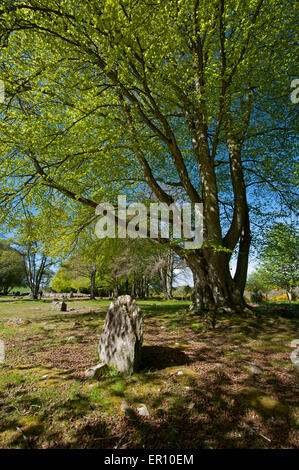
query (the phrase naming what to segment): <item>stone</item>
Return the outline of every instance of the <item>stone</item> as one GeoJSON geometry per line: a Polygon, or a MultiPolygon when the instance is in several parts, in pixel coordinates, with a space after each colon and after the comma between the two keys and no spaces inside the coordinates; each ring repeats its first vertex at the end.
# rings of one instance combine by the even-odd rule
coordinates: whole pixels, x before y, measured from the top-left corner
{"type": "Polygon", "coordinates": [[[148,409],[145,404],[139,404],[141,405],[137,406],[137,413],[140,415],[138,416],[150,417],[150,413],[148,409]]]}
{"type": "Polygon", "coordinates": [[[43,326],[43,328],[45,331],[49,331],[54,330],[58,327],[55,325],[47,325],[43,326]]]}
{"type": "Polygon", "coordinates": [[[126,412],[130,407],[126,401],[122,401],[120,408],[123,413],[127,413],[126,412]]]}
{"type": "Polygon", "coordinates": [[[53,301],[51,305],[51,309],[53,310],[60,311],[64,311],[64,313],[67,309],[67,304],[63,301],[61,302],[57,301],[53,301]]]}
{"type": "Polygon", "coordinates": [[[108,368],[107,364],[103,363],[99,363],[101,364],[97,364],[97,365],[90,368],[85,371],[85,378],[91,378],[96,379],[103,375],[109,368],[108,368]]]}
{"type": "Polygon", "coordinates": [[[141,348],[143,339],[142,323],[142,314],[140,309],[136,304],[135,300],[128,295],[124,295],[119,297],[111,303],[107,313],[99,344],[99,355],[100,361],[116,368],[119,372],[127,374],[132,374],[137,368],[139,364],[141,348]]]}
{"type": "Polygon", "coordinates": [[[5,327],[12,327],[23,326],[27,325],[31,323],[29,320],[16,317],[15,318],[8,320],[5,325],[7,326],[5,327]]]}
{"type": "Polygon", "coordinates": [[[76,337],[75,336],[71,336],[67,338],[67,343],[75,343],[76,341],[76,337]]]}
{"type": "Polygon", "coordinates": [[[254,364],[250,363],[251,362],[244,361],[248,366],[250,371],[254,374],[262,374],[263,372],[259,367],[254,364]]]}
{"type": "Polygon", "coordinates": [[[249,367],[250,371],[254,374],[262,374],[263,372],[260,368],[254,365],[250,365],[249,367]]]}
{"type": "Polygon", "coordinates": [[[122,401],[120,408],[121,411],[125,416],[131,420],[136,421],[138,418],[138,416],[135,411],[133,407],[129,405],[126,401],[122,401]]]}

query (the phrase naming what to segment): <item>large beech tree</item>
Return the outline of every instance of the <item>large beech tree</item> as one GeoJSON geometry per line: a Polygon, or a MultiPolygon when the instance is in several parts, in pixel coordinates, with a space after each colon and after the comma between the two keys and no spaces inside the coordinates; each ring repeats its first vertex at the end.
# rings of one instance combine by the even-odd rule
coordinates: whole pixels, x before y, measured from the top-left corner
{"type": "Polygon", "coordinates": [[[186,262],[194,274],[196,304],[228,308],[242,306],[251,238],[249,208],[254,214],[267,208],[273,212],[275,204],[291,207],[293,196],[294,105],[289,99],[291,79],[295,78],[292,62],[295,44],[295,2],[272,0],[139,0],[90,0],[85,2],[74,0],[4,0],[1,6],[1,73],[6,89],[6,99],[1,108],[1,205],[4,213],[13,216],[20,202],[35,207],[46,206],[60,194],[67,204],[83,204],[93,210],[101,200],[114,202],[116,194],[125,193],[132,199],[147,188],[160,201],[170,204],[176,199],[204,204],[204,243],[201,249],[187,251],[180,242],[172,247],[186,262]],[[234,276],[230,273],[229,263],[233,253],[238,259],[234,276]]]}

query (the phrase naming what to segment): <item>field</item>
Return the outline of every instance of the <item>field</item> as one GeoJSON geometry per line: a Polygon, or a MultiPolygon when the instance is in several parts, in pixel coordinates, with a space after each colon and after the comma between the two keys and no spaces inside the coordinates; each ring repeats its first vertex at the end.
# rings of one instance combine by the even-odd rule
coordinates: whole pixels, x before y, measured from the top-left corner
{"type": "Polygon", "coordinates": [[[188,311],[189,302],[177,301],[138,301],[144,315],[144,343],[142,351],[142,365],[139,371],[130,377],[124,377],[112,370],[99,380],[86,380],[83,371],[97,363],[97,346],[109,301],[68,300],[68,312],[52,312],[50,300],[37,301],[1,297],[0,302],[0,338],[5,344],[5,362],[0,365],[0,448],[166,448],[170,449],[227,448],[295,448],[299,446],[299,408],[298,371],[290,360],[291,341],[299,337],[299,322],[298,305],[278,304],[263,304],[255,309],[255,315],[248,317],[235,316],[218,318],[215,329],[208,329],[202,318],[188,311]],[[15,317],[24,319],[26,324],[18,326],[8,326],[6,322],[15,317]],[[148,417],[139,416],[136,410],[140,404],[145,404],[150,413],[148,417]],[[129,412],[124,412],[124,402],[130,407],[129,412]]]}

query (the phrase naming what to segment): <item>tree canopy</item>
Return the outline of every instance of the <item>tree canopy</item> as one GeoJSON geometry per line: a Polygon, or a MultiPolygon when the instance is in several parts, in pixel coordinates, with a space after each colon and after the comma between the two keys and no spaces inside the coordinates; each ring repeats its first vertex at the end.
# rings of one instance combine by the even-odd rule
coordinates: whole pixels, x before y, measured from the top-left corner
{"type": "Polygon", "coordinates": [[[15,216],[21,204],[40,208],[62,203],[78,211],[78,203],[84,204],[92,212],[100,201],[114,202],[117,194],[125,193],[131,200],[154,197],[168,204],[176,200],[204,203],[204,247],[187,253],[178,243],[173,249],[186,260],[195,275],[196,300],[198,304],[241,305],[246,278],[251,237],[249,211],[255,215],[293,210],[295,197],[294,159],[296,110],[290,99],[290,84],[295,75],[293,52],[296,39],[295,28],[296,6],[294,1],[283,3],[277,0],[211,1],[122,1],[110,0],[79,3],[75,0],[28,0],[6,1],[1,5],[1,73],[6,86],[6,101],[1,109],[0,139],[1,189],[0,202],[4,215],[15,216]],[[237,270],[232,279],[228,263],[235,250],[237,258],[237,270]]]}
{"type": "Polygon", "coordinates": [[[292,291],[299,281],[299,241],[298,230],[292,225],[288,225],[281,223],[275,223],[266,235],[264,243],[261,251],[260,264],[257,273],[261,283],[269,287],[279,287],[286,290],[290,300],[292,299],[292,291]]]}
{"type": "Polygon", "coordinates": [[[6,294],[14,287],[19,287],[24,286],[26,278],[24,262],[23,258],[19,252],[11,246],[10,242],[6,240],[0,240],[0,292],[6,294]]]}

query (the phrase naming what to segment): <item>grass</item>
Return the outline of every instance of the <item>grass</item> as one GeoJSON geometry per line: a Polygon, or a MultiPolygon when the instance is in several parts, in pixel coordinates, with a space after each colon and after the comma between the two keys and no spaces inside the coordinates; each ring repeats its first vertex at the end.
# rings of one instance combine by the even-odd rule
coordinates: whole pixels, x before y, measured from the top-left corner
{"type": "Polygon", "coordinates": [[[51,301],[33,301],[28,298],[16,299],[1,297],[0,302],[0,338],[5,342],[6,350],[5,362],[0,365],[0,447],[7,448],[192,448],[298,448],[299,403],[298,398],[298,373],[290,359],[290,342],[299,337],[298,304],[263,304],[255,308],[255,315],[250,318],[234,315],[218,317],[215,330],[207,329],[203,318],[188,311],[189,301],[138,301],[144,316],[144,343],[142,351],[142,366],[138,372],[127,378],[112,369],[99,380],[84,380],[84,370],[98,362],[97,347],[109,301],[68,300],[68,312],[52,312],[51,301]],[[29,320],[28,324],[16,327],[6,326],[7,321],[15,317],[29,320]],[[145,404],[151,415],[147,418],[138,416],[136,411],[139,404],[145,404]],[[258,366],[263,373],[253,375],[248,363],[258,366]],[[124,401],[131,407],[132,414],[124,413],[122,405],[124,401]]]}

